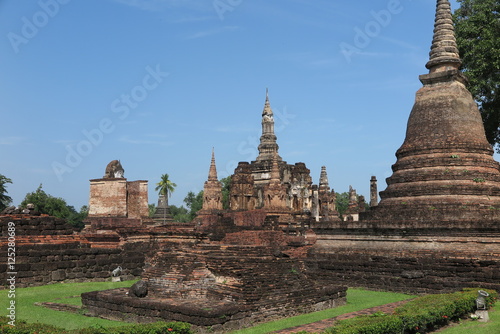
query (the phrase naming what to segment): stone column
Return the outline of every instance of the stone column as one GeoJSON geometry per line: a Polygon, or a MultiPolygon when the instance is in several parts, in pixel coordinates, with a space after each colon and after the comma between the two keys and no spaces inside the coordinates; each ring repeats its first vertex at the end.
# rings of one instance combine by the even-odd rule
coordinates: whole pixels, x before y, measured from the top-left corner
{"type": "Polygon", "coordinates": [[[377,181],[376,176],[372,176],[370,182],[370,207],[374,207],[378,205],[378,198],[377,181]]]}

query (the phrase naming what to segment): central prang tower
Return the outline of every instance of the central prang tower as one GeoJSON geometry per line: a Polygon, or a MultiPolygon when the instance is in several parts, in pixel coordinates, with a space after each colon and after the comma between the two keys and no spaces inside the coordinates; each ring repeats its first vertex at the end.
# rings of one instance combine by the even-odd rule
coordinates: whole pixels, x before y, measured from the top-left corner
{"type": "Polygon", "coordinates": [[[382,223],[406,226],[445,228],[484,227],[498,224],[500,201],[500,179],[499,164],[493,158],[493,150],[486,138],[483,123],[476,104],[466,87],[467,81],[459,69],[461,63],[455,37],[450,4],[448,0],[438,0],[430,59],[426,65],[430,73],[419,76],[423,86],[416,94],[416,100],[408,121],[405,141],[396,153],[397,161],[392,167],[393,173],[387,180],[388,188],[380,193],[381,203],[369,213],[361,216],[362,220],[378,220],[382,223]]]}
{"type": "Polygon", "coordinates": [[[259,154],[255,161],[259,162],[266,161],[272,161],[276,157],[278,162],[281,162],[282,160],[278,153],[279,147],[277,143],[277,138],[275,134],[274,127],[274,115],[270,105],[268,90],[266,88],[266,96],[264,108],[262,114],[262,134],[260,138],[260,143],[258,147],[259,154]]]}

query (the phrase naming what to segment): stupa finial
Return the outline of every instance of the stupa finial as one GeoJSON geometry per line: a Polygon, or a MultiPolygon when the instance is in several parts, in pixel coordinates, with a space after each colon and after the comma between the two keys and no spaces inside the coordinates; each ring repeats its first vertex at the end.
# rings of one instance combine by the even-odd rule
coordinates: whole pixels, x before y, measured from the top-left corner
{"type": "Polygon", "coordinates": [[[211,181],[217,181],[218,179],[217,175],[215,159],[214,148],[212,148],[212,154],[211,163],[209,171],[208,180],[211,181]]]}
{"type": "Polygon", "coordinates": [[[461,61],[456,41],[450,2],[447,0],[437,0],[436,12],[434,28],[434,35],[430,53],[430,58],[426,66],[431,72],[436,72],[448,70],[453,68],[457,69],[461,66],[461,61]]]}

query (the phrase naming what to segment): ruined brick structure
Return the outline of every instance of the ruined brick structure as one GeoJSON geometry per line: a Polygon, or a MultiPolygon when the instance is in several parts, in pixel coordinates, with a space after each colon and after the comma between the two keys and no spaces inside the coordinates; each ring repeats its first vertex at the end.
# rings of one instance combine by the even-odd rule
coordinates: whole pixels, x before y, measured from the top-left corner
{"type": "Polygon", "coordinates": [[[128,181],[123,175],[123,169],[118,160],[113,160],[106,168],[106,172],[103,178],[90,180],[90,187],[89,210],[88,216],[85,221],[86,227],[84,231],[89,239],[92,233],[98,239],[106,239],[104,234],[109,233],[108,237],[116,233],[116,229],[121,228],[140,228],[144,226],[153,224],[153,219],[149,218],[148,197],[148,181],[144,180],[132,181],[128,181]]]}
{"type": "Polygon", "coordinates": [[[321,280],[341,282],[379,289],[421,292],[451,291],[472,285],[500,290],[500,179],[499,165],[492,157],[493,151],[486,139],[479,111],[465,85],[466,81],[459,69],[461,63],[456,45],[450,5],[448,0],[437,0],[434,38],[427,67],[430,73],[419,77],[424,86],[417,92],[415,104],[410,114],[405,141],[396,153],[397,161],[393,166],[393,175],[387,179],[388,188],[380,193],[381,201],[368,212],[360,213],[360,221],[343,224],[332,222],[327,225],[312,225],[318,240],[308,256],[309,269],[321,280]]]}
{"type": "Polygon", "coordinates": [[[148,181],[128,181],[123,176],[123,169],[117,160],[113,160],[106,168],[106,172],[104,178],[90,180],[89,218],[110,217],[120,217],[125,218],[140,219],[148,216],[148,181]]]}
{"type": "Polygon", "coordinates": [[[288,235],[280,229],[278,220],[261,210],[256,211],[227,212],[211,215],[212,221],[205,220],[194,230],[198,235],[198,242],[181,244],[162,243],[157,253],[149,259],[142,280],[147,287],[147,295],[142,298],[135,296],[132,290],[119,289],[83,294],[82,301],[92,314],[103,316],[107,318],[145,322],[166,319],[188,322],[201,327],[211,326],[211,331],[224,332],[283,317],[335,307],[345,303],[346,287],[330,283],[320,284],[305,273],[304,263],[300,260],[315,241],[314,234],[288,235]]]}
{"type": "Polygon", "coordinates": [[[158,200],[158,204],[157,204],[155,212],[151,218],[154,221],[159,224],[170,224],[174,223],[174,220],[170,212],[168,204],[168,201],[165,195],[161,194],[160,193],[158,200]]]}
{"type": "MultiPolygon", "coordinates": [[[[418,92],[408,124],[406,139],[396,154],[397,162],[378,203],[376,177],[371,178],[370,210],[364,213],[364,202],[351,187],[348,220],[340,221],[337,216],[334,193],[329,186],[326,168],[322,167],[319,185],[313,185],[310,172],[303,163],[288,165],[278,154],[273,115],[267,94],[263,114],[261,143],[256,161],[239,163],[231,180],[230,210],[222,210],[222,196],[213,153],[206,184],[203,208],[194,223],[156,226],[139,217],[131,218],[124,196],[129,190],[125,179],[116,177],[116,168],[108,172],[111,192],[99,193],[100,214],[80,235],[74,235],[63,223],[45,218],[23,218],[17,224],[22,232],[19,269],[28,284],[43,283],[75,278],[104,278],[114,266],[120,264],[129,270],[135,264],[134,276],[141,270],[141,293],[133,289],[118,289],[84,294],[81,300],[91,313],[105,317],[132,321],[179,320],[225,332],[258,322],[339,305],[345,302],[345,286],[358,286],[375,289],[422,293],[452,291],[465,287],[480,287],[500,290],[500,190],[499,165],[492,159],[492,149],[486,141],[479,113],[458,69],[460,62],[455,42],[449,0],[437,0],[434,39],[428,64],[429,74],[421,76],[423,86],[418,92]],[[40,273],[43,278],[38,282],[34,273],[40,273]]],[[[0,217],[1,226],[16,217],[0,217]]]]}
{"type": "MultiPolygon", "coordinates": [[[[142,321],[166,320],[186,321],[201,327],[212,326],[212,330],[226,331],[277,318],[333,307],[345,303],[346,287],[334,283],[318,284],[304,273],[305,266],[301,260],[315,242],[315,237],[308,226],[310,215],[296,219],[299,215],[290,208],[290,186],[301,187],[302,195],[311,184],[309,171],[304,164],[286,165],[278,155],[276,139],[273,133],[272,112],[267,97],[263,123],[264,134],[261,141],[259,163],[239,166],[250,166],[247,173],[239,173],[233,177],[233,206],[242,202],[235,191],[251,191],[253,198],[245,200],[246,206],[251,201],[262,208],[241,210],[222,210],[222,187],[217,178],[215,159],[213,150],[207,181],[204,186],[203,206],[191,228],[189,235],[181,235],[172,240],[169,236],[172,225],[165,225],[163,233],[154,236],[158,251],[148,258],[141,281],[141,293],[137,294],[135,288],[128,291],[121,289],[84,294],[81,299],[90,313],[113,319],[142,321]],[[292,184],[282,182],[283,174],[287,175],[292,184]]],[[[325,168],[322,169],[320,188],[316,187],[316,197],[324,216],[333,213],[329,209],[333,204],[325,168]]],[[[305,204],[300,202],[299,207],[303,208],[305,204]]],[[[123,233],[119,227],[115,232],[123,233]]]]}
{"type": "Polygon", "coordinates": [[[370,207],[374,207],[378,205],[378,191],[377,180],[376,176],[372,176],[370,182],[370,207]]]}
{"type": "Polygon", "coordinates": [[[208,178],[204,185],[203,200],[202,212],[207,212],[221,210],[223,209],[222,198],[222,184],[218,180],[216,167],[215,160],[215,155],[213,150],[212,155],[208,178]]]}
{"type": "Polygon", "coordinates": [[[16,261],[15,265],[16,277],[16,287],[23,287],[40,285],[65,281],[90,281],[94,280],[103,281],[109,279],[112,270],[119,266],[123,268],[124,277],[133,278],[137,277],[142,273],[145,257],[149,249],[149,243],[141,241],[129,243],[120,243],[120,236],[107,240],[106,247],[100,247],[99,243],[94,243],[84,235],[76,233],[72,227],[65,221],[59,218],[43,215],[15,214],[13,215],[0,215],[0,281],[5,282],[7,270],[7,227],[9,222],[14,224],[16,236],[16,261]]]}
{"type": "Polygon", "coordinates": [[[423,86],[417,93],[415,102],[408,121],[406,136],[403,144],[396,153],[397,160],[393,167],[393,175],[387,179],[388,188],[380,193],[381,200],[377,208],[366,219],[384,220],[393,224],[407,224],[416,223],[436,227],[461,227],[478,225],[496,227],[498,223],[500,204],[500,178],[499,163],[493,159],[493,150],[486,138],[483,124],[478,108],[466,86],[466,79],[459,69],[461,62],[456,44],[449,1],[439,1],[437,8],[434,37],[429,60],[426,66],[429,70],[429,74],[419,76],[423,86]]]}
{"type": "Polygon", "coordinates": [[[281,158],[278,152],[277,138],[274,132],[274,118],[267,92],[262,117],[262,134],[258,148],[259,154],[255,161],[239,163],[231,179],[230,210],[251,210],[263,208],[273,214],[277,214],[276,209],[286,222],[292,216],[298,216],[302,215],[311,216],[316,220],[325,219],[335,219],[338,215],[335,206],[335,192],[329,189],[328,184],[321,181],[327,180],[326,169],[322,169],[320,180],[320,187],[313,185],[309,170],[304,163],[289,164],[281,158]],[[273,167],[276,163],[276,167],[273,175],[273,167]],[[274,174],[275,179],[271,178],[274,174]]]}

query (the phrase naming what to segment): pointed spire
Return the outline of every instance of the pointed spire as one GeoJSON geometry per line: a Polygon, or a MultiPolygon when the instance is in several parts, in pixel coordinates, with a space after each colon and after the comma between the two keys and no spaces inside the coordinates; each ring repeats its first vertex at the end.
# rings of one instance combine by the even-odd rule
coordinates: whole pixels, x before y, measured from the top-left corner
{"type": "Polygon", "coordinates": [[[455,36],[453,21],[450,2],[447,0],[437,0],[436,12],[434,30],[434,35],[430,53],[430,59],[426,66],[430,71],[432,73],[460,67],[461,62],[455,36]]]}
{"type": "MultiPolygon", "coordinates": [[[[268,88],[266,88],[266,96],[264,109],[262,115],[263,117],[267,115],[268,116],[272,117],[273,115],[273,113],[270,104],[269,97],[268,88]]],[[[274,130],[274,128],[272,129],[274,130]]],[[[272,132],[274,133],[274,131],[272,132]]]]}
{"type": "Polygon", "coordinates": [[[215,157],[214,152],[214,148],[212,148],[212,154],[211,163],[209,171],[208,180],[211,181],[218,181],[217,173],[216,168],[215,157]]]}
{"type": "Polygon", "coordinates": [[[322,187],[329,187],[328,177],[327,175],[326,166],[322,166],[321,169],[320,179],[319,186],[322,187]]]}
{"type": "MultiPolygon", "coordinates": [[[[275,134],[274,127],[274,119],[273,112],[270,105],[269,98],[269,92],[266,87],[266,96],[264,108],[262,114],[262,134],[260,138],[260,144],[258,148],[259,152],[259,156],[257,157],[257,161],[264,161],[262,160],[270,161],[273,159],[273,155],[278,152],[279,147],[277,143],[277,138],[275,134]]],[[[282,160],[279,154],[277,157],[278,161],[282,160]]]]}
{"type": "Polygon", "coordinates": [[[270,183],[281,183],[280,178],[280,174],[278,162],[278,157],[276,152],[273,156],[272,164],[271,175],[270,183]]]}
{"type": "Polygon", "coordinates": [[[214,149],[212,149],[212,155],[210,168],[208,178],[204,185],[203,196],[203,201],[202,210],[199,212],[202,213],[208,210],[222,210],[222,184],[218,181],[216,168],[215,159],[214,149]]]}

